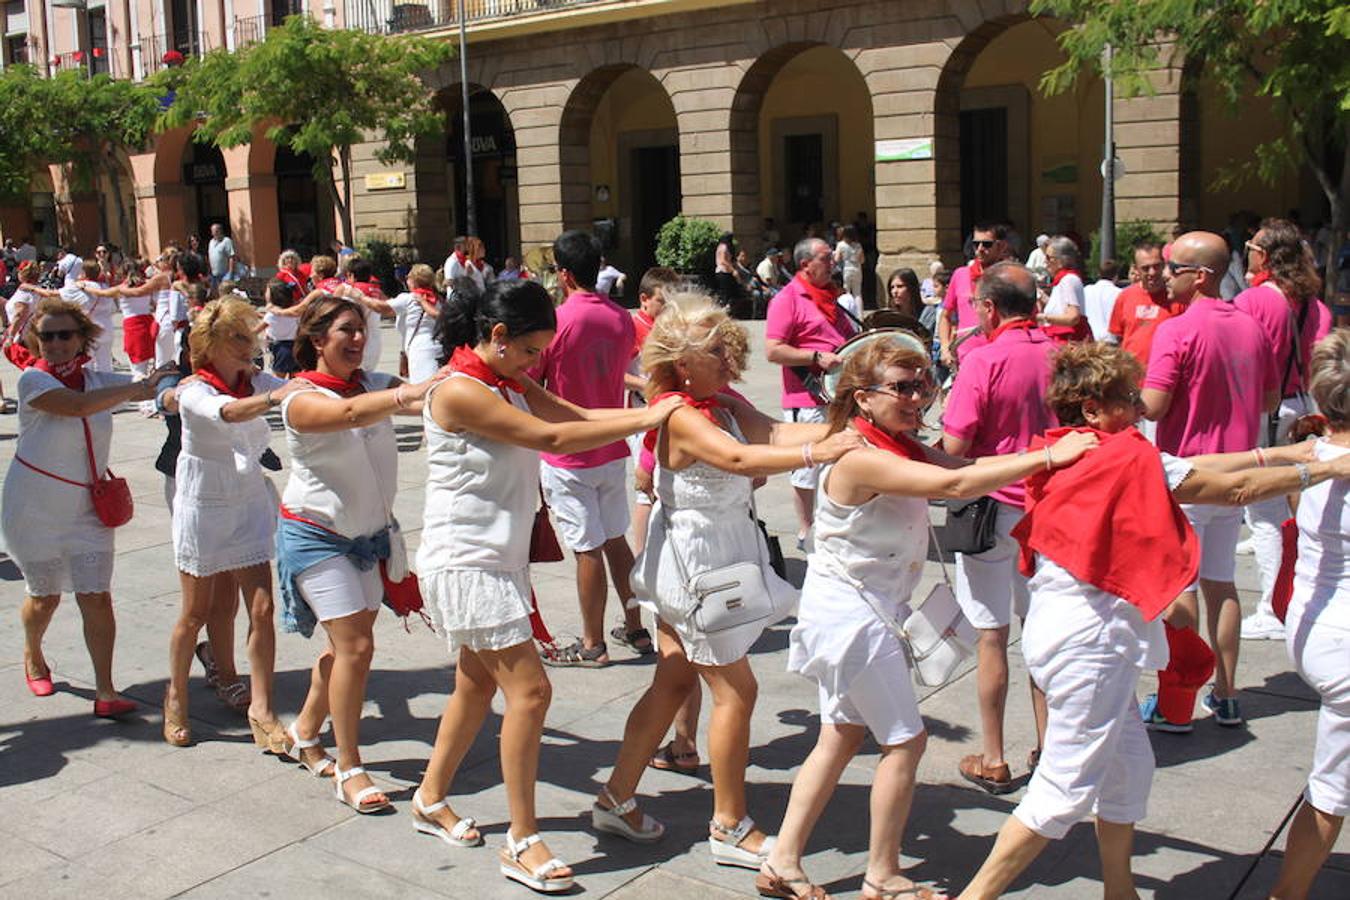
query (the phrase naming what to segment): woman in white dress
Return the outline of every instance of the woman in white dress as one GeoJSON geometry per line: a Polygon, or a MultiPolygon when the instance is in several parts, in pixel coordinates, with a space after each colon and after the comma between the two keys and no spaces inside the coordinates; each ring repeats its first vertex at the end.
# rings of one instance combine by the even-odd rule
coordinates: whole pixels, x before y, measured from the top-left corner
{"type": "Polygon", "coordinates": [[[233,609],[234,585],[244,592],[249,612],[248,648],[251,694],[246,713],[256,744],[265,751],[281,754],[288,750],[285,731],[271,707],[275,648],[271,562],[275,554],[277,495],[257,460],[270,441],[270,428],[263,414],[279,405],[294,386],[254,368],[259,318],[250,303],[236,298],[210,302],[197,316],[189,338],[195,378],[177,388],[176,405],[182,424],[182,447],[177,460],[172,522],[175,559],[182,585],[182,609],[169,641],[170,677],[164,704],[164,740],[183,747],[190,743],[187,684],[198,634],[216,612],[212,606],[223,598],[233,609]]]}
{"type": "Polygon", "coordinates": [[[1091,339],[1092,333],[1083,312],[1086,306],[1085,293],[1082,277],[1081,252],[1072,239],[1059,235],[1050,239],[1045,252],[1052,285],[1049,295],[1038,318],[1039,323],[1048,335],[1061,342],[1091,339]]]}
{"type": "Polygon", "coordinates": [[[390,803],[361,766],[359,727],[366,682],[374,651],[373,624],[384,595],[381,562],[404,565],[407,558],[391,558],[403,545],[391,510],[397,489],[397,444],[390,416],[399,413],[418,415],[428,383],[405,385],[395,377],[361,370],[366,324],[364,307],[345,298],[323,297],[311,302],[299,322],[294,354],[302,369],[296,376],[296,388],[283,399],[281,410],[291,462],[290,477],[283,493],[276,548],[284,630],[310,636],[321,623],[329,643],[313,666],[307,700],[289,731],[296,757],[314,774],[324,776],[331,767],[337,799],[363,814],[389,807],[390,803]],[[330,715],[338,754],[336,766],[323,750],[318,736],[330,715]]]}
{"type": "Polygon", "coordinates": [[[1022,651],[1030,675],[1046,696],[1049,712],[1044,750],[1023,798],[1001,830],[989,856],[959,898],[965,900],[997,898],[1050,841],[1062,838],[1083,816],[1095,815],[1104,897],[1134,896],[1131,860],[1134,825],[1145,816],[1155,762],[1134,694],[1140,673],[1166,667],[1170,643],[1163,619],[1175,627],[1176,596],[1193,580],[1199,564],[1198,542],[1178,503],[1238,506],[1268,497],[1291,494],[1328,479],[1350,477],[1350,453],[1328,461],[1313,460],[1311,444],[1184,458],[1158,452],[1135,427],[1144,409],[1139,398],[1140,362],[1118,346],[1071,342],[1057,355],[1047,399],[1065,428],[1048,432],[1045,441],[1066,440],[1074,431],[1091,431],[1101,437],[1099,447],[1070,468],[1027,478],[1027,513],[1014,532],[1022,547],[1021,570],[1030,577],[1030,608],[1022,631],[1022,651]]]}
{"type": "Polygon", "coordinates": [[[42,639],[64,592],[73,592],[80,608],[96,683],[95,716],[120,716],[135,710],[135,704],[120,697],[112,684],[112,662],[116,628],[110,589],[114,557],[114,531],[98,520],[90,494],[91,465],[87,443],[92,444],[93,469],[102,475],[109,459],[112,428],[111,410],[124,402],[154,397],[155,385],[169,370],[158,371],[134,385],[128,376],[86,369],[88,347],[98,336],[98,329],[78,305],[45,299],[30,317],[25,338],[30,351],[40,358],[19,377],[19,431],[14,457],[5,476],[0,523],[6,549],[24,576],[27,594],[20,612],[25,631],[24,675],[30,689],[37,697],[53,694],[52,673],[42,652],[42,639]]]}
{"type": "Polygon", "coordinates": [[[585,410],[551,394],[525,375],[556,333],[553,300],[538,283],[517,280],[492,284],[481,298],[469,291],[454,292],[442,308],[438,333],[453,373],[428,394],[423,413],[428,440],[428,476],[423,531],[416,564],[423,593],[457,663],[455,681],[423,780],[412,800],[416,829],[462,847],[482,842],[472,819],[456,816],[446,798],[457,768],[476,737],[498,689],[507,701],[501,729],[501,762],[511,820],[500,870],[507,878],[548,893],[572,887],[572,871],[550,853],[539,837],[534,798],[542,729],[552,690],[532,640],[528,558],[532,523],[539,503],[539,451],[580,452],[659,425],[674,407],[673,402],[639,409],[585,410]]]}
{"type": "Polygon", "coordinates": [[[673,393],[684,401],[656,438],[656,499],[644,548],[634,567],[633,584],[639,603],[657,616],[659,657],[652,684],[630,712],[615,768],[591,810],[595,828],[643,843],[660,839],[664,827],[637,808],[633,793],[678,710],[701,676],[714,697],[709,736],[714,793],[708,846],[715,862],[758,869],[771,843],[747,814],[745,775],[749,745],[749,724],[758,688],[746,654],[770,620],[708,634],[698,627],[685,575],[739,563],[759,563],[775,609],[785,614],[795,601],[795,590],[767,568],[767,551],[752,512],[752,479],[834,460],[860,443],[854,434],[827,437],[825,424],[782,423],[721,392],[742,372],[748,357],[748,334],[705,294],[669,294],[642,350],[642,364],[649,377],[646,393],[654,400],[673,393]]]}
{"type": "Polygon", "coordinates": [[[435,272],[429,265],[418,264],[411,267],[407,277],[408,290],[389,301],[396,314],[396,326],[401,338],[402,351],[407,359],[409,377],[414,383],[433,377],[441,366],[442,348],[435,338],[436,325],[441,301],[435,289],[435,272]]]}
{"type": "Polygon", "coordinates": [[[865,256],[856,227],[850,224],[842,228],[840,238],[834,249],[834,260],[837,267],[842,273],[844,290],[861,302],[862,296],[863,267],[865,262],[865,256]]]}
{"type": "MultiPolygon", "coordinates": [[[[1320,695],[1321,703],[1312,766],[1303,802],[1291,826],[1278,881],[1270,893],[1281,900],[1303,900],[1334,846],[1350,808],[1350,587],[1345,576],[1350,567],[1346,548],[1350,546],[1350,485],[1341,482],[1319,485],[1303,493],[1296,514],[1299,536],[1292,594],[1284,620],[1287,652],[1300,675],[1320,695]]],[[[1350,460],[1350,331],[1338,328],[1316,346],[1310,361],[1311,395],[1328,422],[1328,434],[1314,445],[1317,460],[1350,460]]]]}
{"type": "Polygon", "coordinates": [[[822,469],[816,508],[815,540],[790,646],[788,667],[818,684],[821,724],[817,742],[794,781],[783,825],[755,883],[764,896],[825,898],[824,890],[810,883],[801,866],[808,837],[843,773],[870,730],[881,751],[871,790],[871,833],[861,896],[872,900],[903,895],[926,900],[940,895],[905,878],[899,867],[900,847],[926,737],[904,647],[873,607],[902,623],[910,613],[909,598],[920,579],[929,544],[929,498],[958,499],[981,496],[1048,466],[1068,465],[1097,442],[1093,435],[1079,435],[1057,444],[1051,454],[1019,454],[981,459],[973,465],[919,444],[907,436],[922,426],[923,412],[936,394],[926,349],[917,338],[899,334],[874,339],[847,356],[827,417],[831,431],[858,433],[869,445],[822,469]]]}

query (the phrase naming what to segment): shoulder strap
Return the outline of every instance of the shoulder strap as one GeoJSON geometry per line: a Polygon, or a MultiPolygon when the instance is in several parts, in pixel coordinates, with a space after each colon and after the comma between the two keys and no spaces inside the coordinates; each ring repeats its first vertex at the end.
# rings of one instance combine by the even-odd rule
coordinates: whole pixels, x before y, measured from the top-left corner
{"type": "Polygon", "coordinates": [[[91,482],[95,483],[99,481],[100,477],[97,471],[95,457],[92,442],[91,430],[87,418],[83,417],[81,419],[86,445],[87,455],[91,478],[91,482]]]}
{"type": "MultiPolygon", "coordinates": [[[[1292,309],[1288,310],[1289,317],[1294,326],[1292,331],[1290,351],[1279,387],[1282,398],[1285,392],[1291,371],[1296,367],[1301,381],[1305,381],[1301,357],[1301,341],[1302,331],[1307,319],[1309,307],[1313,301],[1311,297],[1303,301],[1299,314],[1296,318],[1292,309]]],[[[1283,291],[1279,291],[1283,297],[1283,291]]]]}

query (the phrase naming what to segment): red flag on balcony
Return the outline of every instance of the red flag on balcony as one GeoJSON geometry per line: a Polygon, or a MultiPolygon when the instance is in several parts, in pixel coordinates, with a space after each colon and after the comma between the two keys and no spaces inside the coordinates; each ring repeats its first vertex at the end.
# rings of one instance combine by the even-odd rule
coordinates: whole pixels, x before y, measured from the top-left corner
{"type": "Polygon", "coordinates": [[[75,62],[83,62],[85,56],[84,52],[80,50],[77,50],[72,53],[72,57],[75,62]]]}
{"type": "Polygon", "coordinates": [[[185,60],[184,54],[176,50],[169,50],[163,55],[162,60],[163,64],[167,66],[174,66],[181,65],[185,60]]]}
{"type": "Polygon", "coordinates": [[[92,50],[92,55],[96,58],[102,58],[104,54],[104,49],[100,47],[94,47],[92,50]]]}
{"type": "Polygon", "coordinates": [[[53,57],[51,62],[54,67],[59,67],[61,64],[61,59],[59,55],[53,57]]]}

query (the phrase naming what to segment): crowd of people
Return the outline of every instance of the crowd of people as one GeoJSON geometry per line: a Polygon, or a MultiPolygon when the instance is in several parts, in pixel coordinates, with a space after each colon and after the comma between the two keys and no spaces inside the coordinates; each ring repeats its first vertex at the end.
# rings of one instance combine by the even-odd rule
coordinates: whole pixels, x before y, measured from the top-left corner
{"type": "MultiPolygon", "coordinates": [[[[1027,265],[1011,260],[1006,226],[976,225],[967,266],[892,273],[878,300],[895,318],[864,316],[862,277],[875,262],[856,223],[765,257],[775,289],[766,306],[764,361],[782,369],[780,408],[762,411],[732,388],[750,363],[750,336],[721,301],[662,268],[644,273],[632,313],[610,299],[599,241],[586,231],[565,231],[550,248],[562,302],[512,261],[495,274],[477,237],[460,238],[441,269],[415,264],[390,298],[360,255],[281,256],[258,304],[232,285],[233,247],[203,257],[172,248],[153,260],[58,259],[59,286],[47,286],[35,261],[20,263],[4,336],[4,355],[18,367],[18,439],[0,518],[6,549],[24,576],[25,681],[37,698],[56,690],[41,644],[63,594],[75,593],[96,678],[95,716],[121,718],[138,709],[114,687],[113,530],[130,512],[107,469],[114,409],[131,402],[166,424],[160,460],[183,599],[169,642],[162,725],[168,745],[193,743],[187,687],[196,657],[221,700],[246,717],[258,748],[299,762],[359,814],[393,805],[364,769],[359,732],[379,608],[426,608],[454,663],[453,685],[409,812],[416,830],[462,849],[485,841],[455,796],[457,773],[499,690],[506,699],[499,753],[510,818],[499,860],[502,876],[545,894],[571,889],[576,876],[545,844],[534,798],[551,687],[546,668],[609,666],[612,642],[656,659],[650,686],[631,709],[614,764],[590,811],[593,829],[642,844],[664,840],[665,827],[639,807],[645,770],[697,771],[701,683],[711,691],[709,857],[750,871],[761,896],[823,899],[802,865],[810,836],[844,770],[870,733],[881,750],[871,788],[865,898],[944,897],[900,870],[901,846],[927,736],[912,680],[917,658],[904,630],[930,549],[930,503],[945,502],[956,561],[952,600],[973,632],[980,749],[960,761],[959,776],[993,795],[1016,789],[1004,735],[1011,619],[1018,618],[1036,717],[1027,789],[962,898],[999,897],[1044,847],[1086,816],[1095,817],[1106,897],[1133,896],[1132,830],[1145,815],[1154,763],[1146,731],[1190,732],[1199,695],[1219,726],[1239,727],[1239,637],[1285,639],[1293,666],[1323,698],[1309,783],[1272,897],[1305,897],[1350,810],[1350,697],[1346,675],[1350,590],[1344,583],[1350,443],[1350,331],[1334,330],[1304,238],[1289,221],[1261,222],[1246,244],[1246,289],[1224,300],[1230,243],[1206,231],[1132,248],[1130,285],[1118,290],[1108,265],[1088,284],[1079,241],[1048,235],[1027,265]],[[787,665],[817,691],[821,724],[774,836],[751,817],[746,782],[757,686],[748,653],[767,627],[794,615],[787,665]],[[563,647],[545,638],[529,574],[540,530],[551,520],[575,561],[582,634],[563,647]],[[393,416],[420,417],[428,461],[420,545],[411,559],[394,509],[398,461],[393,416]],[[800,591],[783,579],[754,505],[755,488],[788,473],[807,572],[800,591]],[[277,629],[322,638],[303,705],[286,724],[273,699],[277,629]],[[1233,573],[1244,507],[1264,590],[1256,614],[1243,623],[1233,573]],[[284,428],[289,470],[283,491],[272,488],[269,414],[284,428]],[[247,683],[236,668],[232,627],[241,598],[248,614],[247,683]],[[380,373],[382,321],[393,320],[402,372],[380,373]],[[114,307],[130,372],[113,370],[114,307]],[[1137,682],[1145,669],[1159,671],[1157,693],[1137,702],[1137,682]],[[1297,529],[1296,559],[1284,553],[1285,528],[1297,529]]],[[[749,265],[726,234],[718,248],[716,288],[725,292],[749,265]]]]}

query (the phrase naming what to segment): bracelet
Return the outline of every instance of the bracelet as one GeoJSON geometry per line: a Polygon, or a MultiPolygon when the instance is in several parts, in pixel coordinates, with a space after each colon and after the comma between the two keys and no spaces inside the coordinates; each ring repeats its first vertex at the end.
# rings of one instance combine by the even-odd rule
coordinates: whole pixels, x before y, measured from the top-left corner
{"type": "Polygon", "coordinates": [[[804,466],[808,468],[813,468],[816,464],[813,457],[810,442],[801,444],[801,452],[804,466]]]}
{"type": "Polygon", "coordinates": [[[1049,445],[1044,446],[1045,460],[1045,465],[1046,471],[1053,471],[1053,462],[1049,445]]]}
{"type": "Polygon", "coordinates": [[[1261,447],[1257,447],[1252,449],[1259,467],[1267,467],[1267,459],[1261,447]]]}
{"type": "Polygon", "coordinates": [[[1300,491],[1305,490],[1311,486],[1312,480],[1312,476],[1308,465],[1300,462],[1293,465],[1299,476],[1300,491]]]}
{"type": "Polygon", "coordinates": [[[406,408],[406,404],[403,395],[404,384],[400,382],[395,391],[395,398],[397,407],[400,409],[406,408]]]}
{"type": "Polygon", "coordinates": [[[279,401],[275,401],[272,390],[268,390],[264,395],[266,402],[267,408],[270,409],[274,408],[279,405],[279,401]]]}

